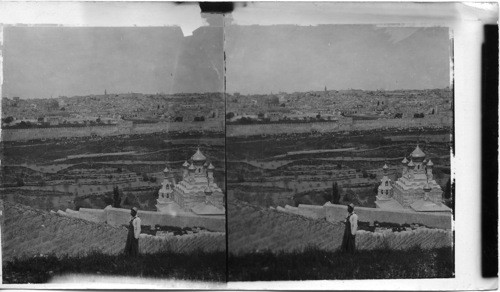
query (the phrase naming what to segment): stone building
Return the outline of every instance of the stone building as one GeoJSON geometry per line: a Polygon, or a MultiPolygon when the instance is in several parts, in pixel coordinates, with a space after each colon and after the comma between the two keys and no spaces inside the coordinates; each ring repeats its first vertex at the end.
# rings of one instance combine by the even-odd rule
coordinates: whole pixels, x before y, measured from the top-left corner
{"type": "Polygon", "coordinates": [[[401,162],[403,166],[402,176],[397,179],[393,184],[387,176],[387,165],[384,165],[384,175],[379,186],[376,204],[377,208],[389,210],[405,210],[419,212],[448,212],[452,210],[442,203],[442,195],[443,191],[433,178],[432,170],[434,165],[432,161],[425,159],[425,154],[418,145],[415,150],[411,153],[409,162],[406,156],[401,162]]]}
{"type": "Polygon", "coordinates": [[[193,213],[197,215],[225,215],[224,198],[224,194],[214,181],[214,173],[215,167],[210,163],[205,162],[207,159],[199,149],[195,153],[191,158],[189,163],[187,160],[182,166],[182,180],[177,183],[171,170],[167,166],[164,170],[165,177],[162,183],[156,207],[159,212],[174,214],[185,213],[193,213]]]}

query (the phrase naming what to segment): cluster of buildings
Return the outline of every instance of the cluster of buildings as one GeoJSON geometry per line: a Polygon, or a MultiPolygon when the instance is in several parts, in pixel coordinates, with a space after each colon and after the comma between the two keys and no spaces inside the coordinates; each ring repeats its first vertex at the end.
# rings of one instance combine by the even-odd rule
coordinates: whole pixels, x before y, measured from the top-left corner
{"type": "Polygon", "coordinates": [[[384,173],[378,191],[377,199],[375,203],[378,208],[386,210],[403,210],[415,212],[451,212],[450,208],[443,204],[442,189],[433,178],[433,163],[430,158],[427,160],[424,152],[423,152],[418,145],[407,160],[406,156],[401,162],[403,168],[402,175],[394,183],[387,175],[388,165],[383,166],[384,173]]]}
{"type": "Polygon", "coordinates": [[[269,117],[270,121],[289,120],[303,120],[314,119],[318,115],[322,116],[324,120],[336,120],[339,116],[346,117],[378,119],[409,118],[420,118],[428,116],[440,116],[447,117],[452,115],[452,90],[448,89],[420,90],[377,91],[352,90],[307,92],[299,93],[283,93],[267,95],[252,95],[246,96],[238,95],[227,99],[227,111],[235,114],[229,122],[233,122],[242,117],[257,119],[262,119],[262,115],[269,117]]]}
{"type": "Polygon", "coordinates": [[[216,183],[214,179],[214,172],[215,168],[211,163],[207,162],[206,156],[198,149],[192,157],[182,165],[182,180],[177,183],[172,171],[166,167],[164,171],[165,176],[158,194],[157,205],[157,211],[174,215],[179,214],[208,215],[225,215],[224,194],[221,189],[216,183]]]}
{"type": "Polygon", "coordinates": [[[148,95],[135,93],[121,94],[110,94],[106,92],[104,95],[94,95],[67,97],[63,96],[49,99],[21,99],[17,97],[11,99],[3,97],[2,102],[2,117],[12,117],[15,122],[5,126],[14,126],[22,122],[34,125],[44,123],[52,125],[87,123],[94,122],[99,118],[105,124],[116,122],[117,119],[132,120],[164,121],[179,122],[212,120],[222,118],[224,110],[224,102],[222,93],[188,94],[165,95],[161,94],[148,95]]]}

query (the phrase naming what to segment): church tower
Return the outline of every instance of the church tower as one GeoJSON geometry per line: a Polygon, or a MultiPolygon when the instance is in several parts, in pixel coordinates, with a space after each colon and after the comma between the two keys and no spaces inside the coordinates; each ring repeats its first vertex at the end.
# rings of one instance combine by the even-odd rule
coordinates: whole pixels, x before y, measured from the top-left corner
{"type": "Polygon", "coordinates": [[[383,167],[383,176],[381,180],[381,184],[379,185],[378,190],[377,200],[389,200],[393,195],[392,181],[391,180],[388,176],[388,167],[386,163],[383,167]]]}
{"type": "Polygon", "coordinates": [[[405,176],[408,174],[408,161],[406,157],[404,157],[404,158],[401,162],[403,166],[403,170],[402,175],[405,176]]]}

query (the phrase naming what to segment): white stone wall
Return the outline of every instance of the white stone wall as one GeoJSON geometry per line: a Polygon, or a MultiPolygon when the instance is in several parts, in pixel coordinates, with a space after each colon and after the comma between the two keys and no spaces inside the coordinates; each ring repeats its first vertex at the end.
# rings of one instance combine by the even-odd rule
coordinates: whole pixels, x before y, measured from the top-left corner
{"type": "Polygon", "coordinates": [[[104,136],[112,136],[126,134],[143,134],[159,132],[176,131],[189,131],[193,130],[214,131],[224,131],[224,121],[207,121],[203,122],[165,122],[150,124],[131,124],[127,127],[114,125],[112,126],[66,127],[46,128],[18,129],[2,129],[2,141],[9,141],[28,140],[37,139],[46,139],[68,137],[85,137],[93,135],[104,136]]]}
{"type": "MultiPolygon", "coordinates": [[[[175,216],[168,214],[152,211],[143,211],[139,210],[138,215],[141,219],[141,225],[147,225],[154,226],[156,225],[184,227],[192,227],[196,226],[205,228],[212,231],[225,232],[225,216],[202,216],[183,214],[179,214],[175,216]]],[[[129,209],[114,208],[109,206],[104,209],[106,216],[106,222],[111,225],[116,226],[128,224],[131,218],[129,209]]]]}
{"type": "MultiPolygon", "coordinates": [[[[383,210],[376,208],[355,207],[355,211],[358,215],[358,220],[364,222],[375,222],[373,221],[401,224],[419,224],[434,228],[437,228],[449,230],[452,226],[452,217],[451,213],[440,212],[438,213],[427,212],[393,211],[383,210]]],[[[330,222],[343,222],[347,214],[347,209],[346,205],[326,204],[323,206],[316,206],[300,204],[298,207],[285,206],[285,208],[278,206],[276,210],[292,214],[300,215],[312,219],[325,219],[330,222]]]]}

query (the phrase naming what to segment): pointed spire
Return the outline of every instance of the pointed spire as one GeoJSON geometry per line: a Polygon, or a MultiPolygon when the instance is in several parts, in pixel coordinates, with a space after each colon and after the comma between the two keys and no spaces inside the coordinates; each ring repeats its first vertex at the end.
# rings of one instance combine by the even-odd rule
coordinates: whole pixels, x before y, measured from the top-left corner
{"type": "Polygon", "coordinates": [[[216,168],[212,165],[212,164],[211,162],[208,167],[208,170],[212,170],[216,168]]]}
{"type": "Polygon", "coordinates": [[[199,148],[198,148],[196,152],[191,158],[193,161],[205,161],[206,159],[206,158],[202,153],[199,148]]]}
{"type": "Polygon", "coordinates": [[[407,158],[405,156],[404,159],[400,162],[403,164],[407,164],[408,162],[407,158]]]}
{"type": "Polygon", "coordinates": [[[412,158],[421,158],[425,157],[425,153],[421,150],[419,146],[417,144],[417,146],[413,152],[411,154],[412,158]]]}
{"type": "Polygon", "coordinates": [[[168,167],[164,167],[166,168],[162,171],[165,173],[168,173],[170,170],[169,171],[168,167]]]}
{"type": "Polygon", "coordinates": [[[189,163],[186,161],[185,161],[182,166],[187,168],[188,166],[189,168],[189,163]]]}
{"type": "Polygon", "coordinates": [[[428,162],[427,161],[427,166],[432,167],[434,165],[431,160],[430,158],[428,162]]]}
{"type": "Polygon", "coordinates": [[[408,164],[409,167],[411,167],[415,166],[415,163],[414,165],[413,160],[410,160],[410,162],[408,164]]]}

